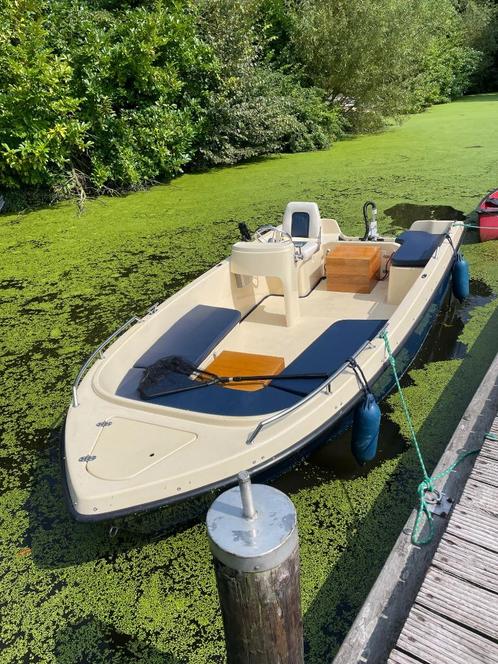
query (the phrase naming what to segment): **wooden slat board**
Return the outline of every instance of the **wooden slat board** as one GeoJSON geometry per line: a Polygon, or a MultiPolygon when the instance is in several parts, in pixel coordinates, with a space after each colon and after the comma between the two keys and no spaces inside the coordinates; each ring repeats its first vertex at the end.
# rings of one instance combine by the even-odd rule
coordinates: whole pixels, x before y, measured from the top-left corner
{"type": "Polygon", "coordinates": [[[485,440],[480,453],[480,457],[492,459],[498,462],[498,442],[489,440],[485,440]]]}
{"type": "Polygon", "coordinates": [[[417,597],[417,603],[422,606],[462,625],[492,638],[498,638],[498,596],[494,593],[474,585],[457,577],[437,569],[431,565],[417,597]]]}
{"type": "Polygon", "coordinates": [[[484,458],[479,456],[476,461],[474,468],[471,475],[472,479],[488,483],[493,486],[498,487],[498,465],[495,460],[484,458]]]}
{"type": "Polygon", "coordinates": [[[398,640],[397,648],[429,664],[496,664],[498,660],[498,644],[432,612],[415,605],[412,609],[398,640]]]}
{"type": "Polygon", "coordinates": [[[414,659],[405,653],[394,649],[391,653],[387,664],[419,664],[419,660],[414,659]]]}
{"type": "Polygon", "coordinates": [[[494,487],[482,482],[469,479],[467,483],[459,504],[469,510],[476,508],[490,514],[498,517],[498,487],[494,487]]]}
{"type": "MultiPolygon", "coordinates": [[[[452,512],[446,529],[396,645],[388,660],[388,664],[498,664],[498,441],[485,441],[460,500],[452,512]]],[[[498,416],[490,431],[498,433],[498,416]]]]}
{"type": "Polygon", "coordinates": [[[439,569],[458,576],[460,578],[498,593],[498,553],[493,553],[471,543],[446,533],[443,537],[433,560],[433,565],[439,569]]]}
{"type": "Polygon", "coordinates": [[[449,522],[447,528],[447,533],[458,536],[466,540],[490,550],[498,553],[498,518],[487,513],[485,511],[474,508],[469,509],[463,506],[457,505],[449,522]]]}

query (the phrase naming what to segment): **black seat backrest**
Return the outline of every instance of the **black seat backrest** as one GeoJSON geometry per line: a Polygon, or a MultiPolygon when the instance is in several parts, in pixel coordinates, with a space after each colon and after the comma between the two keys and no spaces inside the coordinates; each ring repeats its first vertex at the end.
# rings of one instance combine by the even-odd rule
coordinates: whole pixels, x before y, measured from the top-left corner
{"type": "Polygon", "coordinates": [[[293,212],[292,217],[291,233],[292,237],[309,237],[310,217],[308,212],[301,211],[299,212],[293,212]]]}

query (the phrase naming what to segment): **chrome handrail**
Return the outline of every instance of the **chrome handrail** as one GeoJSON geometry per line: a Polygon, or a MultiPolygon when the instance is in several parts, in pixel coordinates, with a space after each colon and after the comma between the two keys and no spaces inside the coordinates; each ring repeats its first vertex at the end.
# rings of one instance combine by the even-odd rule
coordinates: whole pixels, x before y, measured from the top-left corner
{"type": "MultiPolygon", "coordinates": [[[[335,378],[349,366],[349,362],[345,362],[337,371],[326,379],[321,385],[297,402],[286,409],[280,411],[260,422],[248,437],[246,443],[248,445],[252,444],[256,437],[263,428],[281,419],[299,408],[314,398],[318,394],[327,389],[335,378]]],[[[350,357],[355,358],[366,348],[371,345],[373,340],[368,340],[350,357]]],[[[379,332],[379,334],[387,327],[387,323],[379,332]]],[[[277,380],[278,376],[275,377],[277,380]]]]}
{"type": "Polygon", "coordinates": [[[93,353],[87,359],[82,366],[78,374],[72,387],[72,394],[73,396],[72,403],[73,408],[79,406],[77,391],[83,377],[87,370],[99,354],[101,360],[103,357],[103,350],[109,343],[135,323],[144,320],[145,317],[156,312],[158,304],[157,303],[151,306],[145,315],[141,318],[135,315],[133,316],[108,337],[105,341],[101,343],[93,353]]]}

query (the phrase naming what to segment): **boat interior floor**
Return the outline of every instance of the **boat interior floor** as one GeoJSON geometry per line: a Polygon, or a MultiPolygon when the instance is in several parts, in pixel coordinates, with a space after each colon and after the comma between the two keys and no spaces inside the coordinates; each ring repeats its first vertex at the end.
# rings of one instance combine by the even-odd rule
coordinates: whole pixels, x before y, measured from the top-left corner
{"type": "Polygon", "coordinates": [[[387,281],[379,281],[371,292],[366,294],[332,291],[327,290],[327,283],[324,278],[311,293],[299,300],[300,310],[300,318],[290,327],[286,326],[284,297],[272,295],[267,297],[238,325],[230,333],[225,340],[224,347],[232,351],[262,353],[284,357],[286,367],[307,347],[335,322],[346,319],[389,319],[398,306],[386,304],[387,296],[387,281]]]}

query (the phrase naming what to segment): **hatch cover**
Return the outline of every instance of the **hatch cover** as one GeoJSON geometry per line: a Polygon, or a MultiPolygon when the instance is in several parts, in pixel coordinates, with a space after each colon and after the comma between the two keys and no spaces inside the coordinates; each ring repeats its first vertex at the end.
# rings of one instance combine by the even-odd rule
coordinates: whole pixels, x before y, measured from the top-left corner
{"type": "Polygon", "coordinates": [[[116,417],[107,421],[112,425],[103,427],[91,454],[91,458],[86,465],[87,471],[94,476],[101,479],[114,480],[126,480],[142,473],[197,439],[197,435],[192,432],[156,425],[126,418],[116,417]]]}

